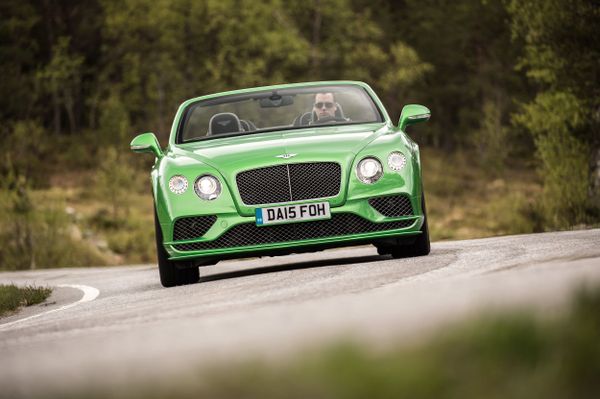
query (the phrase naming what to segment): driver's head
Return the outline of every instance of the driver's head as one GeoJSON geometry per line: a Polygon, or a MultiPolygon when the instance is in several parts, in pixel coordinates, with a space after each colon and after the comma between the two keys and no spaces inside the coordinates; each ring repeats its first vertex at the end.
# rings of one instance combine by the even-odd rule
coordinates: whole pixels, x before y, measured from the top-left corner
{"type": "Polygon", "coordinates": [[[313,110],[316,114],[318,120],[325,118],[331,118],[335,117],[335,113],[337,109],[335,99],[333,93],[317,93],[315,97],[315,101],[314,105],[313,110]]]}

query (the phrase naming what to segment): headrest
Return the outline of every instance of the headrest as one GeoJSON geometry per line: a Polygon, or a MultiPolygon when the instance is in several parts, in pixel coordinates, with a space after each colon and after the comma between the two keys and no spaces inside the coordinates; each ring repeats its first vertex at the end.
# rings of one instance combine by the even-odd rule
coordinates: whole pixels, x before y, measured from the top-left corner
{"type": "Polygon", "coordinates": [[[308,126],[311,121],[312,116],[310,112],[305,112],[305,113],[297,117],[296,118],[293,123],[294,128],[295,127],[300,126],[308,126]]]}
{"type": "Polygon", "coordinates": [[[336,119],[345,119],[344,113],[342,108],[340,104],[336,102],[336,110],[335,115],[336,119]]]}
{"type": "Polygon", "coordinates": [[[219,113],[212,116],[209,122],[209,126],[208,135],[215,135],[219,134],[240,132],[243,131],[240,120],[236,114],[230,113],[219,113]]]}

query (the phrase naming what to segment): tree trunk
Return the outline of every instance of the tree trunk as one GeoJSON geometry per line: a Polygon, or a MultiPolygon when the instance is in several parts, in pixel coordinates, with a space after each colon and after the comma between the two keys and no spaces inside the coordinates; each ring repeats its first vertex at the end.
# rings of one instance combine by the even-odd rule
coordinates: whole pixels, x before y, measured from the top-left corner
{"type": "Polygon", "coordinates": [[[74,101],[72,91],[69,87],[64,92],[64,103],[67,116],[69,124],[69,132],[73,135],[76,131],[77,127],[74,106],[74,101]]]}
{"type": "Polygon", "coordinates": [[[53,118],[54,130],[55,134],[59,134],[61,129],[61,116],[59,100],[58,95],[53,87],[51,96],[52,100],[53,118]]]}
{"type": "Polygon", "coordinates": [[[159,75],[158,80],[158,85],[157,89],[158,93],[157,100],[158,125],[160,130],[159,132],[159,136],[165,133],[168,129],[165,125],[165,120],[164,116],[165,112],[164,105],[165,91],[163,85],[163,80],[161,75],[159,75]]]}

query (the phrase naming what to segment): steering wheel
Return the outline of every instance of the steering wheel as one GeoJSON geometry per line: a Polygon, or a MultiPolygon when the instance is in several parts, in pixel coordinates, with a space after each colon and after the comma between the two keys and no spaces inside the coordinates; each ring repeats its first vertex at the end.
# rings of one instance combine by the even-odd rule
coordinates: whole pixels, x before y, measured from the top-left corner
{"type": "Polygon", "coordinates": [[[333,116],[325,116],[321,118],[313,121],[312,124],[314,125],[319,124],[323,124],[339,122],[344,122],[348,121],[344,118],[337,117],[333,116]]]}

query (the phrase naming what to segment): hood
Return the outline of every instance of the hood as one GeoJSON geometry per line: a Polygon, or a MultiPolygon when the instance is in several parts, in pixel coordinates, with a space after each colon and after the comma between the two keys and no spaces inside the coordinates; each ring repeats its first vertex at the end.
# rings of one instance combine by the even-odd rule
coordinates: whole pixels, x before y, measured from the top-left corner
{"type": "Polygon", "coordinates": [[[210,140],[187,144],[180,147],[179,155],[184,155],[207,164],[227,175],[244,170],[286,163],[292,163],[326,161],[336,161],[343,165],[349,164],[357,153],[377,137],[388,132],[387,126],[380,124],[370,124],[368,125],[337,126],[295,130],[281,132],[259,133],[249,135],[210,140]],[[284,154],[294,155],[288,159],[276,156],[284,154]]]}

